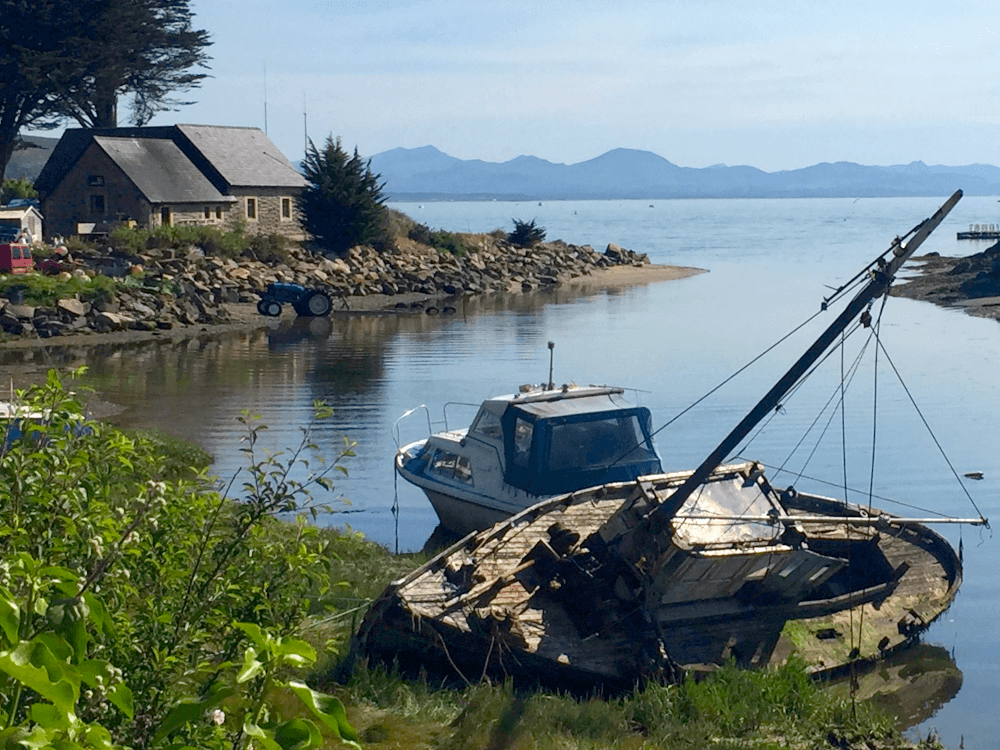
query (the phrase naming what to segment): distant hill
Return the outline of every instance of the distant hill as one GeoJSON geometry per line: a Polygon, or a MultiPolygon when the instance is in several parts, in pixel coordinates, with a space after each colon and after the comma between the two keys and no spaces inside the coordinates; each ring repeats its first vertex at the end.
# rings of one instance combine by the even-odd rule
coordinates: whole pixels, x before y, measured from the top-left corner
{"type": "Polygon", "coordinates": [[[22,136],[14,151],[12,156],[3,175],[5,179],[12,179],[25,178],[33,182],[40,172],[59,139],[55,138],[31,136],[22,136]]]}
{"type": "Polygon", "coordinates": [[[622,199],[720,197],[869,197],[949,195],[960,187],[969,195],[1000,195],[1000,167],[978,164],[956,167],[927,165],[919,161],[897,166],[867,166],[849,162],[823,163],[801,169],[768,173],[753,167],[718,164],[705,168],[681,167],[652,152],[617,148],[593,159],[568,166],[529,156],[520,156],[504,163],[456,159],[431,146],[411,149],[397,148],[372,156],[371,167],[386,183],[385,193],[394,200],[502,199],[509,200],[550,199],[622,199]]]}

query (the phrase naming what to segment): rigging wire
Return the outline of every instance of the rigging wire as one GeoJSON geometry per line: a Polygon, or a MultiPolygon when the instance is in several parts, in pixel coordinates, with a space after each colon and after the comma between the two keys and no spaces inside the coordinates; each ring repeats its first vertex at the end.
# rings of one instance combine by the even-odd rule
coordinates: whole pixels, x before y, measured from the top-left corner
{"type": "MultiPolygon", "coordinates": [[[[791,389],[782,403],[787,403],[805,383],[833,353],[834,349],[830,349],[791,389]]],[[[805,432],[799,442],[793,449],[777,471],[783,471],[785,466],[805,440],[830,404],[837,396],[836,389],[810,426],[805,432]]],[[[739,448],[737,455],[744,453],[756,439],[766,428],[780,410],[775,410],[757,429],[744,445],[739,448]]],[[[803,467],[803,472],[810,461],[830,424],[829,420],[817,443],[803,467]]],[[[866,347],[867,342],[856,359],[851,369],[855,372],[859,365],[866,347]]],[[[848,339],[859,329],[861,325],[856,325],[845,335],[848,339]]],[[[830,421],[835,414],[835,410],[831,415],[830,421]]]]}
{"type": "MultiPolygon", "coordinates": [[[[958,483],[962,488],[963,492],[981,518],[985,519],[981,511],[962,481],[953,465],[917,404],[901,375],[885,348],[883,343],[876,333],[876,342],[885,355],[887,361],[892,368],[903,389],[928,432],[952,473],[958,483]]],[[[985,527],[990,528],[988,522],[985,527]]]]}
{"type": "Polygon", "coordinates": [[[825,303],[823,308],[815,313],[745,364],[710,390],[686,407],[660,427],[651,433],[650,438],[655,436],[715,393],[745,371],[811,322],[825,311],[825,303]]]}

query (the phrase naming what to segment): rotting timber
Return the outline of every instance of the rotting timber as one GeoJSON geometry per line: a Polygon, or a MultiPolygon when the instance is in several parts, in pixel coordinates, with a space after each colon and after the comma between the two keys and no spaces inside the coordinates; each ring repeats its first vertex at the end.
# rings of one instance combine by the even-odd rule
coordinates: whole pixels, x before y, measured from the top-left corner
{"type": "Polygon", "coordinates": [[[674,681],[685,671],[708,669],[731,658],[746,666],[765,666],[797,653],[816,672],[832,672],[855,660],[875,660],[910,642],[950,605],[961,582],[961,563],[950,545],[918,519],[904,519],[826,498],[772,487],[756,462],[720,466],[721,461],[803,376],[846,326],[887,289],[899,267],[960,199],[960,191],[903,240],[894,241],[889,262],[880,257],[869,268],[869,279],[834,322],[697,469],[593,487],[543,501],[485,531],[468,536],[389,588],[370,610],[358,634],[360,646],[371,655],[412,657],[440,666],[449,665],[468,679],[490,671],[558,684],[628,686],[640,680],[674,681]]]}

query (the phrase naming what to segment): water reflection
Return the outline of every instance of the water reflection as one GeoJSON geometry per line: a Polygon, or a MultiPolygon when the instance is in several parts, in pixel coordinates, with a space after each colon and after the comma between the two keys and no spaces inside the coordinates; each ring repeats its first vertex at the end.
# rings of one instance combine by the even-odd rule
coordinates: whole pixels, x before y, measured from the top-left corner
{"type": "MultiPolygon", "coordinates": [[[[907,729],[928,720],[957,695],[963,683],[963,675],[951,654],[941,646],[919,643],[892,655],[889,659],[870,666],[858,676],[858,688],[855,695],[858,700],[869,700],[880,709],[897,720],[901,729],[907,729]]],[[[827,686],[831,692],[845,698],[851,694],[850,677],[843,677],[827,686]]]]}

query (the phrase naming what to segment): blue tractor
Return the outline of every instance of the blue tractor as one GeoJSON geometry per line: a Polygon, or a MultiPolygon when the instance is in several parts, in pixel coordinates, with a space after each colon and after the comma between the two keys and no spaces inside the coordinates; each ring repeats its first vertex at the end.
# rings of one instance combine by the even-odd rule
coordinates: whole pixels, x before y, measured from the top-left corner
{"type": "Polygon", "coordinates": [[[283,303],[291,304],[299,316],[315,317],[328,315],[332,308],[332,302],[330,297],[326,292],[316,289],[309,289],[301,285],[292,283],[270,283],[257,305],[258,312],[265,316],[274,317],[280,316],[283,303]]]}

